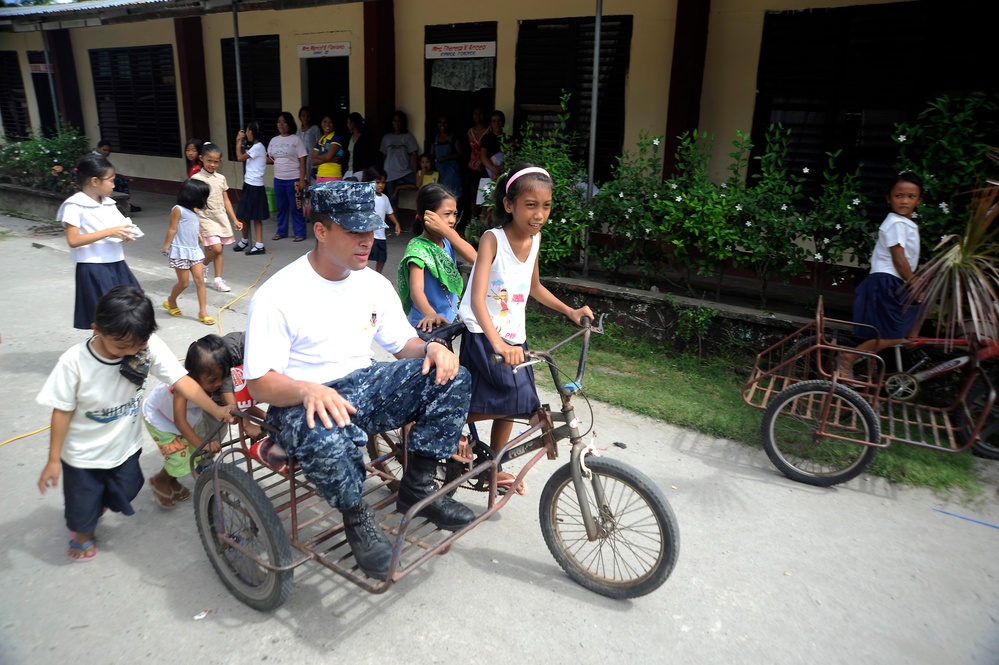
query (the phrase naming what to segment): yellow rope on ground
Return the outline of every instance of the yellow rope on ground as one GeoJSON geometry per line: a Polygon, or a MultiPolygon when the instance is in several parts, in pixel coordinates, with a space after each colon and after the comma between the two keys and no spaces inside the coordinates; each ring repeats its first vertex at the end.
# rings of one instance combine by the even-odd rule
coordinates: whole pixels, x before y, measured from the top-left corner
{"type": "Polygon", "coordinates": [[[7,440],[0,443],[0,447],[1,447],[7,444],[23,438],[29,437],[47,430],[51,427],[50,426],[46,426],[32,432],[27,433],[13,437],[7,440]]]}
{"type": "Polygon", "coordinates": [[[274,255],[272,251],[267,250],[268,256],[267,262],[254,282],[241,294],[229,302],[219,309],[215,318],[220,335],[223,334],[221,323],[221,316],[222,312],[241,299],[247,296],[250,292],[260,281],[269,268],[273,260],[274,255]]]}
{"type": "MultiPolygon", "coordinates": [[[[255,281],[241,294],[218,310],[218,314],[216,321],[220,335],[222,334],[221,319],[222,312],[241,299],[247,296],[250,292],[260,281],[269,268],[273,260],[273,252],[268,250],[269,259],[255,281]]],[[[34,431],[15,436],[0,443],[0,447],[12,442],[35,435],[48,430],[51,426],[46,426],[34,431]]],[[[181,357],[178,360],[182,362],[186,357],[181,357]]]]}

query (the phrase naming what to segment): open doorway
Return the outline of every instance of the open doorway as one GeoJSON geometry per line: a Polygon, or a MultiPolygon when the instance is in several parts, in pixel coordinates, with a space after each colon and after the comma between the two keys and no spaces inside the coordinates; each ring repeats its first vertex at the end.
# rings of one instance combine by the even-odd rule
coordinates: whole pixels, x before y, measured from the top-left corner
{"type": "Polygon", "coordinates": [[[349,94],[349,57],[345,56],[306,58],[302,60],[304,80],[302,105],[311,106],[313,120],[317,122],[324,114],[330,114],[334,120],[336,131],[342,134],[346,133],[346,118],[350,111],[349,94]]]}

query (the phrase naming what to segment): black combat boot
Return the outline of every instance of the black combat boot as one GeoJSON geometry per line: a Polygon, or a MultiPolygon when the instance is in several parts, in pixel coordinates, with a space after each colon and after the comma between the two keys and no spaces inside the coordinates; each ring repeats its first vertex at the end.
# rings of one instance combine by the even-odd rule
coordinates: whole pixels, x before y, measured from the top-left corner
{"type": "MultiPolygon", "coordinates": [[[[414,504],[439,490],[435,477],[438,461],[413,454],[409,458],[409,464],[402,478],[397,499],[397,511],[404,513],[414,504]]],[[[424,508],[419,515],[428,519],[440,528],[451,531],[458,530],[473,521],[475,517],[471,509],[447,496],[442,496],[424,508]]]]}
{"type": "Polygon", "coordinates": [[[346,538],[359,567],[366,575],[381,580],[387,578],[393,551],[392,545],[378,524],[370,507],[362,500],[355,508],[342,511],[346,538]]]}

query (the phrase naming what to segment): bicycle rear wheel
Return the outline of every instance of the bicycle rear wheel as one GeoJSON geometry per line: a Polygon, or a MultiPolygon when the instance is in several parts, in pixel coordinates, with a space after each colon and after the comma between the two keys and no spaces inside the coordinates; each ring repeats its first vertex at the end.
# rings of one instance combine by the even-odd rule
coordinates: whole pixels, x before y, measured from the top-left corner
{"type": "Polygon", "coordinates": [[[880,424],[871,406],[855,392],[842,384],[837,384],[833,392],[829,381],[805,381],[791,386],[780,392],[770,403],[762,419],[762,436],[768,457],[779,470],[792,480],[816,486],[828,486],[847,481],[862,473],[873,460],[877,451],[874,447],[830,437],[829,435],[878,444],[880,437],[880,424]],[[829,405],[825,422],[821,421],[827,400],[829,405]]]}
{"type": "Polygon", "coordinates": [[[540,500],[540,520],[542,533],[550,552],[569,577],[582,586],[604,596],[619,599],[639,597],[655,590],[665,582],[675,566],[679,550],[679,531],[675,516],[666,498],[656,485],[642,473],[614,459],[588,457],[586,463],[593,477],[584,481],[586,497],[590,511],[598,525],[599,534],[595,541],[588,540],[581,514],[579,501],[568,463],[558,469],[544,487],[540,500]]]}
{"type": "MultiPolygon", "coordinates": [[[[975,455],[989,460],[999,460],[999,398],[993,404],[976,440],[972,445],[972,450],[975,455]]],[[[974,417],[980,413],[987,401],[990,392],[989,385],[979,377],[973,386],[968,396],[967,401],[974,417]]],[[[969,431],[974,423],[968,423],[963,411],[959,409],[956,419],[956,424],[962,441],[966,443],[969,431]]]]}

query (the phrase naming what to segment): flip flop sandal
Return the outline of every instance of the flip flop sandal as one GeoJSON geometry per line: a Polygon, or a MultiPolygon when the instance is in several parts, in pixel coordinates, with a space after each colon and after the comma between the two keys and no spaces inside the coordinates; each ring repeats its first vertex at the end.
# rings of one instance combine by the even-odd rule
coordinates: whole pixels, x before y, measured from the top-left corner
{"type": "Polygon", "coordinates": [[[293,241],[294,242],[301,242],[305,240],[306,239],[305,237],[297,236],[296,236],[293,241]]]}
{"type": "Polygon", "coordinates": [[[97,546],[95,540],[91,539],[84,543],[78,543],[73,539],[68,541],[71,550],[77,550],[83,552],[82,556],[77,557],[70,555],[66,555],[74,562],[86,562],[92,560],[97,556],[98,552],[97,546]],[[88,556],[85,551],[91,548],[93,548],[92,553],[88,556]]]}
{"type": "Polygon", "coordinates": [[[176,504],[173,493],[165,493],[159,490],[155,485],[152,478],[150,478],[148,483],[153,493],[154,500],[163,510],[172,510],[176,508],[176,504]],[[175,503],[169,504],[165,503],[168,501],[172,501],[175,503]]]}
{"type": "Polygon", "coordinates": [[[275,235],[272,238],[273,241],[275,241],[287,238],[287,236],[275,235]]]}
{"type": "Polygon", "coordinates": [[[181,490],[173,492],[172,497],[175,501],[179,501],[181,502],[186,501],[190,499],[192,494],[188,488],[182,486],[181,490]]]}
{"type": "Polygon", "coordinates": [[[178,317],[182,316],[182,312],[181,312],[180,308],[174,307],[170,307],[168,301],[163,301],[163,308],[166,309],[171,316],[178,317]]]}
{"type": "Polygon", "coordinates": [[[212,326],[216,324],[216,321],[210,316],[203,317],[198,317],[198,321],[206,325],[212,326]]]}

